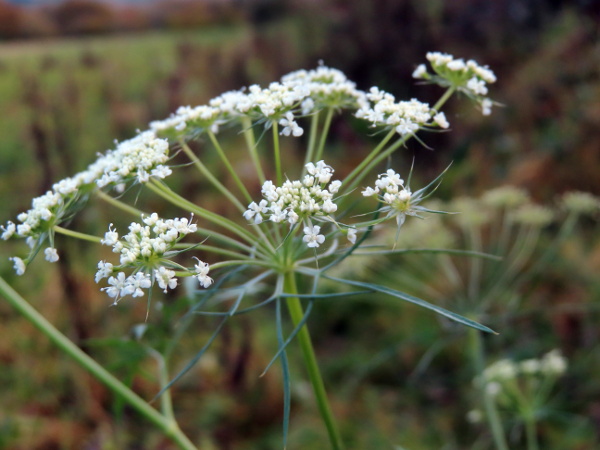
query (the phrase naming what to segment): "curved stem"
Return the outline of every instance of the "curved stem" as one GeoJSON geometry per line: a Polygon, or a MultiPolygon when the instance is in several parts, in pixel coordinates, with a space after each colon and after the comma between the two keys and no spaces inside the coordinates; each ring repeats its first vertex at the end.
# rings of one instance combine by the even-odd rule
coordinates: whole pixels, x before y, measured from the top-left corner
{"type": "Polygon", "coordinates": [[[239,210],[243,213],[246,209],[238,199],[221,183],[201,161],[194,153],[188,145],[184,141],[179,141],[182,149],[202,175],[206,177],[215,187],[220,192],[239,210]]]}
{"type": "Polygon", "coordinates": [[[218,153],[221,159],[238,187],[240,191],[246,199],[249,204],[252,200],[251,197],[245,186],[237,174],[219,143],[216,137],[212,131],[208,131],[208,135],[210,139],[218,153]]]}
{"type": "Polygon", "coordinates": [[[243,132],[247,147],[249,153],[254,165],[259,179],[262,185],[266,180],[266,178],[257,152],[255,139],[254,132],[252,128],[252,122],[250,118],[246,116],[242,116],[242,122],[243,132]]]}
{"type": "Polygon", "coordinates": [[[329,108],[327,113],[321,134],[319,144],[315,156],[315,162],[321,160],[324,150],[326,140],[329,130],[334,112],[334,108],[329,108]]]}
{"type": "Polygon", "coordinates": [[[182,449],[187,450],[196,450],[195,446],[182,432],[175,421],[158,412],[144,400],[85,353],[55,327],[22,297],[8,285],[4,279],[0,276],[0,292],[11,305],[62,351],[101,382],[164,433],[182,449]]]}
{"type": "Polygon", "coordinates": [[[244,228],[224,217],[198,206],[186,199],[180,196],[164,184],[156,181],[152,181],[146,185],[149,189],[174,204],[205,219],[230,231],[252,244],[264,244],[264,242],[258,239],[244,228]]]}
{"type": "Polygon", "coordinates": [[[313,156],[314,152],[318,127],[319,115],[320,117],[319,111],[318,111],[312,115],[311,120],[309,139],[307,151],[305,156],[304,165],[302,171],[302,178],[306,173],[306,164],[312,161],[313,156]]]}
{"type": "MultiPolygon", "coordinates": [[[[331,446],[334,450],[344,449],[327,396],[316,358],[307,326],[305,324],[296,335],[299,342],[306,367],[313,389],[319,410],[328,432],[331,446]]],[[[304,314],[300,301],[298,297],[289,297],[286,302],[294,325],[298,325],[302,321],[304,314]]],[[[294,272],[287,272],[284,277],[284,291],[289,294],[298,294],[294,272]]]]}
{"type": "Polygon", "coordinates": [[[87,241],[99,244],[101,243],[102,238],[95,236],[67,229],[57,225],[53,226],[53,230],[57,233],[67,236],[87,241]]]}
{"type": "Polygon", "coordinates": [[[506,439],[500,418],[493,399],[488,392],[486,388],[486,382],[483,376],[485,366],[483,345],[480,332],[476,329],[468,328],[469,335],[470,351],[477,378],[479,380],[478,385],[482,396],[487,420],[491,430],[496,449],[501,450],[509,450],[506,439]]]}
{"type": "Polygon", "coordinates": [[[101,190],[95,191],[99,197],[103,200],[115,207],[121,210],[137,217],[140,217],[144,212],[125,203],[109,195],[101,190]]]}

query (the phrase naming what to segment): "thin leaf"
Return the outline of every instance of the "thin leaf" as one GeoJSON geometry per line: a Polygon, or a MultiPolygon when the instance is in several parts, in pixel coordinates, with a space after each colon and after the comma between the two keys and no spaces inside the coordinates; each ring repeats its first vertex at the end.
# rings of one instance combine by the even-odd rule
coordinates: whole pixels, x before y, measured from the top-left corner
{"type": "Polygon", "coordinates": [[[234,315],[245,294],[246,293],[242,292],[232,307],[230,308],[229,313],[220,323],[207,342],[202,348],[175,377],[168,382],[156,395],[151,402],[154,402],[158,398],[193,367],[199,360],[215,339],[229,318],[234,315]]]}
{"type": "MultiPolygon", "coordinates": [[[[266,373],[277,359],[285,350],[287,346],[296,336],[306,322],[309,316],[313,305],[313,301],[309,302],[302,319],[294,329],[285,342],[281,345],[276,353],[261,374],[260,377],[264,376],[266,373]]],[[[279,301],[276,303],[279,305],[279,301]]]]}
{"type": "Polygon", "coordinates": [[[358,287],[369,289],[389,295],[414,304],[433,311],[452,320],[467,326],[489,333],[499,334],[487,327],[469,319],[440,307],[427,302],[423,300],[400,291],[395,290],[387,287],[371,283],[367,283],[332,277],[331,276],[323,275],[325,278],[345,284],[358,287]]]}
{"type": "Polygon", "coordinates": [[[431,253],[450,254],[460,256],[478,257],[495,261],[501,261],[503,258],[499,256],[481,252],[465,250],[449,249],[423,248],[418,248],[416,249],[383,250],[371,251],[363,251],[355,252],[353,256],[383,255],[401,254],[410,253],[431,253]]]}

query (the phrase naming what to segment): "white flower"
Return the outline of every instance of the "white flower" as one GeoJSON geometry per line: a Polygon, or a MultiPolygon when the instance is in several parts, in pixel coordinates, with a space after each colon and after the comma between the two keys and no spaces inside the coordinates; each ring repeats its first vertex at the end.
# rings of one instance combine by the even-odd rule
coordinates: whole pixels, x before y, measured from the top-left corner
{"type": "Polygon", "coordinates": [[[324,235],[320,234],[320,226],[307,226],[303,229],[305,236],[303,237],[303,241],[306,242],[309,248],[315,248],[320,246],[325,240],[324,235]]]}
{"type": "Polygon", "coordinates": [[[477,95],[486,95],[488,91],[487,86],[486,88],[485,83],[483,80],[479,80],[477,77],[472,77],[467,83],[466,85],[467,89],[477,95]]]}
{"type": "Polygon", "coordinates": [[[95,282],[97,283],[102,279],[109,277],[112,274],[113,270],[113,264],[104,261],[100,261],[97,266],[98,270],[96,273],[95,278],[95,282]]]}
{"type": "Polygon", "coordinates": [[[491,114],[491,109],[493,105],[493,103],[489,98],[484,98],[481,102],[482,115],[486,116],[491,114]]]}
{"type": "Polygon", "coordinates": [[[353,244],[355,244],[357,236],[357,230],[353,228],[349,228],[347,232],[347,239],[353,244]]]}
{"type": "Polygon", "coordinates": [[[412,77],[418,79],[423,78],[424,76],[427,72],[425,64],[419,64],[412,74],[412,77]]]}
{"type": "Polygon", "coordinates": [[[294,121],[294,114],[290,111],[286,113],[284,118],[280,119],[279,124],[284,127],[280,134],[287,136],[294,135],[292,136],[297,137],[302,136],[304,130],[294,121]]]}
{"type": "Polygon", "coordinates": [[[244,218],[249,221],[254,218],[254,224],[258,225],[258,224],[262,223],[263,219],[262,213],[263,214],[267,212],[267,208],[268,202],[265,200],[261,200],[259,204],[253,202],[249,204],[248,209],[243,215],[244,218]]]}
{"type": "Polygon", "coordinates": [[[50,262],[53,263],[59,260],[59,256],[56,249],[55,248],[47,247],[44,252],[45,254],[45,259],[50,262]]]}
{"type": "Polygon", "coordinates": [[[113,304],[116,304],[118,300],[121,295],[122,290],[125,288],[126,284],[125,272],[118,272],[117,277],[111,276],[108,280],[109,287],[102,288],[101,290],[105,291],[109,297],[111,297],[115,299],[113,304]]]}
{"type": "Polygon", "coordinates": [[[437,124],[440,128],[446,129],[449,127],[449,123],[446,118],[445,114],[442,112],[437,113],[433,118],[433,122],[437,124]]]}
{"type": "Polygon", "coordinates": [[[197,258],[195,258],[198,262],[194,267],[196,273],[196,277],[202,287],[207,288],[213,283],[213,279],[208,276],[209,270],[209,264],[202,261],[197,258]]]}
{"type": "Polygon", "coordinates": [[[117,232],[116,231],[112,229],[113,225],[112,222],[109,226],[109,231],[105,233],[105,237],[101,240],[101,244],[109,246],[113,246],[118,242],[119,236],[117,232]]]}
{"type": "Polygon", "coordinates": [[[24,274],[26,269],[26,266],[24,262],[21,258],[17,257],[10,257],[9,260],[13,261],[15,273],[20,276],[24,274]]]}
{"type": "Polygon", "coordinates": [[[8,223],[7,221],[6,227],[0,225],[0,229],[4,231],[3,232],[1,237],[3,240],[7,240],[12,237],[16,230],[16,226],[13,222],[9,221],[8,223]]]}
{"type": "Polygon", "coordinates": [[[154,271],[154,276],[159,285],[160,288],[164,290],[165,294],[168,288],[173,289],[177,286],[178,281],[175,277],[175,271],[166,268],[162,266],[159,269],[154,271]]]}

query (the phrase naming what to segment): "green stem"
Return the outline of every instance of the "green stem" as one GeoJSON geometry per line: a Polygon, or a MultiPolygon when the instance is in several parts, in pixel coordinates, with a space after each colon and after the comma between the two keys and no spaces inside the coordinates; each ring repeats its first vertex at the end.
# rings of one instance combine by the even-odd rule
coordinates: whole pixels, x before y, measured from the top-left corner
{"type": "Polygon", "coordinates": [[[256,143],[254,133],[252,126],[252,122],[250,118],[245,115],[242,119],[242,124],[244,137],[246,142],[247,148],[256,170],[259,179],[262,185],[266,180],[266,179],[256,148],[256,143]]]}
{"type": "Polygon", "coordinates": [[[57,233],[71,237],[91,242],[100,244],[102,239],[103,238],[71,230],[55,225],[52,229],[57,233]]]}
{"type": "Polygon", "coordinates": [[[84,352],[56,328],[11,287],[4,279],[0,277],[0,292],[10,304],[61,350],[92,375],[107,386],[114,393],[119,396],[171,439],[182,449],[189,450],[196,450],[195,446],[182,432],[175,421],[161,414],[84,352]]]}
{"type": "Polygon", "coordinates": [[[202,175],[212,183],[218,191],[222,193],[235,207],[243,213],[247,210],[232,192],[225,187],[199,159],[185,142],[181,141],[180,144],[182,149],[190,159],[202,175]]]}
{"type": "Polygon", "coordinates": [[[237,174],[219,143],[216,137],[212,131],[208,131],[208,135],[210,139],[218,153],[222,161],[226,167],[240,191],[246,199],[248,203],[252,202],[252,198],[247,190],[245,186],[237,174]]]}
{"type": "Polygon", "coordinates": [[[315,157],[315,162],[321,160],[324,150],[326,140],[332,120],[334,109],[329,107],[327,113],[321,134],[318,148],[315,157]]]}
{"type": "Polygon", "coordinates": [[[257,243],[261,244],[265,242],[258,239],[245,229],[228,219],[199,206],[180,196],[163,183],[158,182],[153,180],[145,185],[152,191],[169,201],[173,204],[180,207],[230,231],[252,244],[257,243]]]}
{"type": "MultiPolygon", "coordinates": [[[[353,170],[342,182],[342,184],[346,190],[346,185],[363,170],[364,167],[372,161],[389,141],[396,133],[395,129],[391,129],[388,133],[384,138],[377,146],[376,148],[372,150],[362,162],[356,167],[353,170]]],[[[358,182],[356,182],[351,185],[355,187],[358,182]]]]}
{"type": "MultiPolygon", "coordinates": [[[[158,365],[158,370],[159,382],[161,389],[168,385],[170,379],[166,360],[161,353],[151,348],[148,348],[148,352],[156,361],[158,365]]],[[[175,421],[175,416],[173,410],[171,392],[169,388],[160,396],[161,410],[164,416],[171,420],[175,421]]]]}
{"type": "Polygon", "coordinates": [[[304,164],[302,172],[302,178],[306,173],[306,166],[309,162],[313,162],[312,160],[314,152],[317,134],[318,130],[319,112],[317,112],[312,115],[311,120],[310,132],[309,137],[308,147],[306,152],[304,164]]]}
{"type": "MultiPolygon", "coordinates": [[[[341,450],[343,446],[327,396],[324,385],[316,358],[307,326],[305,324],[296,335],[301,348],[304,360],[313,389],[319,410],[327,429],[331,445],[334,450],[341,450]]],[[[287,299],[288,309],[294,325],[300,323],[304,316],[302,306],[298,297],[291,297],[287,299]]],[[[287,294],[298,294],[294,272],[287,272],[284,277],[284,289],[287,294]]]]}
{"type": "Polygon", "coordinates": [[[140,210],[129,205],[128,205],[121,201],[112,197],[106,193],[100,190],[96,191],[96,192],[99,197],[103,200],[115,207],[121,210],[139,218],[144,213],[140,210]]]}
{"type": "Polygon", "coordinates": [[[485,367],[485,361],[483,345],[480,332],[476,329],[468,328],[471,357],[475,370],[478,381],[478,385],[483,399],[486,416],[491,430],[496,449],[501,450],[508,450],[509,448],[507,444],[502,425],[494,400],[486,389],[486,382],[483,378],[483,374],[485,367]]]}
{"type": "Polygon", "coordinates": [[[535,419],[534,414],[528,414],[525,418],[525,425],[527,445],[527,450],[537,450],[539,449],[537,437],[536,423],[535,419]]]}
{"type": "Polygon", "coordinates": [[[273,145],[274,157],[276,172],[276,177],[277,185],[280,186],[282,185],[282,171],[281,167],[280,146],[278,130],[278,123],[274,120],[272,123],[273,145]]]}

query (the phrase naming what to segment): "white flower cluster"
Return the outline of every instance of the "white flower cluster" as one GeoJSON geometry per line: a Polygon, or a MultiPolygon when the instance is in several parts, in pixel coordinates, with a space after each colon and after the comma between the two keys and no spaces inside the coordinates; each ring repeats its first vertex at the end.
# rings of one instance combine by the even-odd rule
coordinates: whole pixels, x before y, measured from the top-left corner
{"type": "Polygon", "coordinates": [[[404,180],[392,169],[388,169],[386,173],[380,174],[373,187],[367,187],[362,192],[363,196],[368,197],[377,195],[382,202],[389,206],[381,209],[390,211],[390,215],[396,215],[398,225],[401,226],[405,220],[406,215],[416,215],[416,211],[413,207],[416,202],[408,186],[404,187],[404,180]]]}
{"type": "Polygon", "coordinates": [[[303,129],[294,121],[295,114],[309,115],[325,107],[342,108],[356,108],[360,102],[364,102],[364,93],[356,89],[355,84],[347,79],[341,71],[322,66],[312,71],[302,70],[290,73],[282,78],[280,82],[273,82],[265,89],[255,84],[244,90],[227,92],[209,101],[208,105],[180,107],[172,116],[164,120],[152,122],[149,127],[156,132],[180,132],[198,129],[209,129],[216,134],[221,125],[245,115],[256,121],[276,121],[284,127],[282,134],[297,137],[303,135],[303,129]]]}
{"type": "Polygon", "coordinates": [[[490,115],[493,102],[486,96],[488,92],[487,84],[493,84],[496,80],[496,75],[486,66],[482,66],[472,60],[465,61],[462,59],[457,59],[449,54],[437,52],[429,52],[426,56],[438,78],[429,74],[424,64],[419,65],[413,73],[414,78],[429,80],[433,80],[443,85],[451,85],[455,86],[460,90],[473,97],[479,102],[484,115],[490,115]]]}
{"type": "Polygon", "coordinates": [[[172,249],[174,245],[186,235],[197,231],[197,226],[185,218],[180,218],[164,220],[160,218],[155,213],[142,218],[144,225],[133,221],[129,227],[129,232],[120,239],[118,233],[110,226],[101,242],[103,245],[112,246],[114,253],[120,253],[120,265],[132,265],[137,264],[143,266],[150,265],[168,251],[172,249]]]}
{"type": "MultiPolygon", "coordinates": [[[[32,200],[32,209],[17,215],[18,220],[22,223],[17,225],[10,221],[5,226],[1,226],[2,239],[6,240],[14,236],[27,239],[27,244],[33,248],[52,231],[53,227],[72,215],[82,204],[82,198],[97,187],[103,187],[111,183],[118,185],[124,183],[130,179],[135,179],[140,182],[146,182],[151,177],[164,178],[171,173],[171,169],[163,164],[168,160],[168,144],[166,140],[156,138],[153,132],[144,132],[133,138],[118,145],[116,149],[99,158],[84,171],[58,182],[45,194],[32,200]]],[[[55,250],[51,252],[47,249],[45,254],[48,261],[55,261],[59,258],[55,250]]],[[[17,272],[22,272],[19,265],[17,272]]]]}
{"type": "Polygon", "coordinates": [[[356,113],[356,117],[369,121],[375,127],[380,126],[393,128],[401,135],[414,134],[423,126],[428,126],[436,125],[446,129],[449,125],[443,113],[435,114],[435,118],[431,122],[433,113],[428,104],[419,101],[415,99],[408,101],[402,101],[396,102],[395,97],[391,94],[380,90],[376,87],[372,87],[370,91],[366,96],[369,102],[364,103],[356,113]]]}
{"type": "Polygon", "coordinates": [[[170,168],[165,165],[169,158],[169,145],[165,139],[160,139],[151,131],[146,131],[129,140],[121,142],[116,148],[100,158],[88,168],[94,175],[98,187],[103,187],[112,184],[118,185],[132,179],[137,180],[140,184],[149,181],[150,176],[163,179],[172,173],[170,168]]]}
{"type": "MultiPolygon", "coordinates": [[[[99,261],[95,279],[96,283],[103,279],[108,278],[108,287],[102,288],[109,296],[115,299],[115,303],[121,298],[128,295],[136,297],[145,295],[143,289],[148,289],[156,282],[164,292],[177,286],[178,282],[175,271],[169,268],[177,266],[166,259],[169,251],[173,249],[175,244],[188,234],[194,233],[198,227],[186,218],[180,218],[163,220],[155,213],[142,218],[144,225],[133,221],[129,227],[129,233],[119,239],[119,234],[113,229],[111,224],[101,243],[113,247],[113,252],[120,254],[120,266],[115,267],[110,262],[99,261]],[[123,272],[114,273],[126,267],[134,267],[134,273],[128,276],[123,272]],[[165,267],[165,263],[170,267],[165,267]]],[[[209,265],[196,258],[198,262],[191,271],[203,287],[209,287],[213,280],[208,276],[209,265]]]]}
{"type": "Polygon", "coordinates": [[[521,375],[537,375],[542,376],[557,377],[563,374],[567,368],[567,362],[558,349],[554,349],[546,354],[540,359],[529,359],[518,362],[508,359],[503,359],[496,362],[487,367],[483,372],[483,376],[487,382],[500,382],[509,381],[514,379],[521,375]]]}
{"type": "Polygon", "coordinates": [[[287,220],[292,225],[301,220],[311,217],[328,215],[337,211],[337,206],[333,201],[333,195],[337,193],[341,186],[341,182],[337,180],[330,183],[334,170],[322,161],[315,163],[308,163],[306,167],[308,172],[302,181],[297,180],[293,181],[287,180],[279,187],[275,187],[272,181],[266,181],[262,187],[263,200],[258,203],[253,202],[249,205],[247,210],[243,215],[246,220],[251,221],[255,224],[259,224],[266,218],[277,223],[287,220]]]}
{"type": "MultiPolygon", "coordinates": [[[[304,240],[309,247],[317,247],[324,242],[324,236],[320,234],[320,227],[311,225],[310,218],[315,217],[325,217],[337,211],[337,206],[333,201],[333,196],[339,191],[341,184],[340,180],[331,181],[334,169],[321,160],[315,164],[311,162],[306,164],[307,174],[302,181],[298,180],[293,181],[287,180],[279,187],[275,187],[272,181],[266,181],[262,187],[263,200],[258,203],[252,201],[247,210],[243,215],[245,219],[259,225],[266,219],[279,223],[287,220],[291,226],[301,221],[306,221],[304,240]]],[[[354,229],[349,235],[349,239],[356,239],[356,233],[354,229]]]]}

